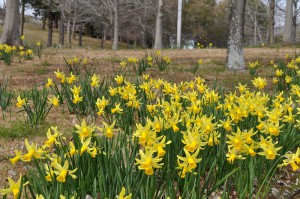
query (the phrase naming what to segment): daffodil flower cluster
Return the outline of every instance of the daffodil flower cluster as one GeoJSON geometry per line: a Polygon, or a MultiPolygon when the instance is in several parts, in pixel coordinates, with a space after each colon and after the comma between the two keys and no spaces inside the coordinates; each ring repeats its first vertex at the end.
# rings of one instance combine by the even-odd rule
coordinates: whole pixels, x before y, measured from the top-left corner
{"type": "Polygon", "coordinates": [[[25,47],[23,46],[12,46],[5,44],[0,44],[0,60],[2,60],[4,61],[6,65],[10,65],[13,60],[14,56],[18,56],[20,62],[23,58],[29,60],[31,60],[32,59],[34,55],[34,51],[31,49],[25,49],[25,47]]]}
{"type": "Polygon", "coordinates": [[[300,57],[296,57],[295,59],[290,60],[290,62],[277,64],[272,61],[271,64],[272,65],[274,70],[275,70],[273,80],[274,87],[279,90],[282,91],[286,90],[290,88],[294,85],[299,85],[300,81],[300,57]]]}
{"type": "MultiPolygon", "coordinates": [[[[67,105],[69,110],[74,112],[80,116],[88,116],[75,125],[73,138],[66,141],[56,127],[50,128],[47,133],[47,140],[40,146],[25,141],[26,151],[15,150],[16,156],[10,160],[14,164],[19,161],[26,163],[37,161],[43,170],[39,175],[48,183],[64,190],[62,194],[69,196],[87,194],[83,190],[88,189],[89,193],[100,194],[101,198],[118,196],[125,198],[125,190],[120,191],[122,187],[126,187],[137,199],[142,193],[144,187],[168,184],[171,178],[179,184],[173,184],[164,188],[177,187],[184,194],[190,190],[190,184],[201,184],[205,175],[212,172],[218,179],[229,178],[233,175],[248,182],[254,179],[253,174],[257,175],[257,186],[264,186],[267,181],[261,180],[260,176],[272,177],[267,170],[289,165],[296,171],[299,166],[299,149],[294,153],[300,142],[299,132],[300,128],[300,85],[291,84],[291,89],[286,92],[267,93],[261,90],[266,86],[265,78],[254,78],[253,83],[258,89],[253,91],[245,84],[238,84],[235,90],[226,94],[210,88],[203,78],[197,77],[193,80],[188,82],[173,83],[159,79],[153,79],[144,74],[136,83],[131,83],[128,78],[120,74],[108,81],[100,82],[100,76],[96,74],[90,74],[83,78],[77,75],[69,84],[66,75],[60,71],[56,71],[57,80],[48,79],[45,86],[53,92],[53,96],[47,100],[53,105],[67,105]],[[79,188],[72,192],[68,192],[61,185],[68,187],[75,183],[79,188]],[[116,182],[116,189],[112,190],[113,194],[108,192],[106,185],[116,182]],[[261,166],[265,166],[265,170],[256,170],[261,166]],[[79,112],[81,106],[85,112],[79,112]],[[91,118],[96,124],[91,124],[91,118]]],[[[22,107],[27,103],[26,98],[19,96],[16,105],[22,107]]],[[[210,186],[214,184],[223,184],[212,180],[210,186]]],[[[158,189],[156,193],[165,193],[158,189]]],[[[246,191],[254,191],[253,187],[246,191]]],[[[36,190],[37,194],[42,194],[36,190]]]]}

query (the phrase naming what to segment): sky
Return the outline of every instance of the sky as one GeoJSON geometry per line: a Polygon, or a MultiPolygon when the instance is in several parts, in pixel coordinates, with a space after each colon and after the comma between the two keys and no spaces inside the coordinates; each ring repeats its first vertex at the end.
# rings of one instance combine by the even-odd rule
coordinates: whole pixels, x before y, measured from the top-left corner
{"type": "MultiPolygon", "coordinates": [[[[28,9],[28,7],[25,11],[26,16],[27,15],[31,15],[32,17],[33,13],[32,15],[33,11],[32,9],[28,9]]],[[[0,7],[2,8],[4,4],[4,1],[6,0],[0,0],[0,7]]]]}

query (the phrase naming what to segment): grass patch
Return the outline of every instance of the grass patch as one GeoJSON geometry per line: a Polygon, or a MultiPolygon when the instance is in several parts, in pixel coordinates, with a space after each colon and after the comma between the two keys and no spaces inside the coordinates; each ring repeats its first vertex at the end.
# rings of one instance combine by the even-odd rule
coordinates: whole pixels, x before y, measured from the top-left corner
{"type": "Polygon", "coordinates": [[[44,135],[49,127],[50,125],[46,123],[40,125],[34,128],[31,128],[29,124],[27,124],[22,121],[16,121],[11,123],[11,126],[7,127],[1,127],[0,130],[0,138],[19,138],[31,136],[37,136],[44,135]]]}
{"type": "Polygon", "coordinates": [[[123,58],[115,56],[108,56],[110,57],[106,57],[102,59],[103,61],[113,63],[118,63],[126,59],[124,58],[123,58]]]}
{"type": "Polygon", "coordinates": [[[220,66],[224,67],[225,64],[224,61],[220,60],[211,60],[207,63],[205,64],[212,65],[220,66]]]}

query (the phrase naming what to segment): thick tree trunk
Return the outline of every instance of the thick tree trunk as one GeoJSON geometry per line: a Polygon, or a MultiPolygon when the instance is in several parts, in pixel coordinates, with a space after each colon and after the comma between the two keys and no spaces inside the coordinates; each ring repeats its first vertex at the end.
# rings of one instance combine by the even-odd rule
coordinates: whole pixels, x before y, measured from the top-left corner
{"type": "Polygon", "coordinates": [[[181,47],[181,38],[182,22],[182,0],[178,0],[178,13],[177,28],[177,48],[180,49],[181,47]]]}
{"type": "Polygon", "coordinates": [[[6,2],[6,5],[5,20],[2,35],[0,39],[0,43],[2,44],[4,43],[10,45],[14,45],[16,46],[20,44],[20,31],[19,26],[20,22],[19,15],[19,0],[10,0],[6,2]]]}
{"type": "Polygon", "coordinates": [[[48,14],[48,36],[47,47],[51,47],[52,45],[52,39],[53,31],[53,27],[54,13],[50,12],[48,14]]]}
{"type": "Polygon", "coordinates": [[[81,24],[79,27],[79,46],[82,47],[82,37],[83,27],[81,24]]]}
{"type": "Polygon", "coordinates": [[[269,15],[269,45],[274,45],[275,41],[274,37],[274,33],[275,19],[275,0],[270,0],[269,15]]]}
{"type": "Polygon", "coordinates": [[[163,10],[163,0],[158,0],[158,9],[156,21],[156,27],[155,38],[154,49],[161,49],[163,48],[162,37],[162,26],[163,10]]]}
{"type": "Polygon", "coordinates": [[[25,16],[25,1],[23,0],[22,3],[21,17],[21,21],[20,26],[21,24],[20,30],[20,34],[21,36],[24,35],[24,30],[25,16]]]}
{"type": "Polygon", "coordinates": [[[113,1],[114,7],[113,6],[114,14],[114,36],[112,49],[115,50],[117,50],[119,45],[119,0],[115,0],[113,1]]]}
{"type": "Polygon", "coordinates": [[[240,70],[245,69],[245,64],[243,48],[244,26],[244,22],[245,8],[246,0],[231,0],[230,2],[231,6],[230,11],[230,26],[227,51],[227,68],[231,70],[240,70]]]}
{"type": "Polygon", "coordinates": [[[63,14],[61,14],[60,19],[60,23],[59,28],[60,26],[60,33],[59,31],[60,35],[59,42],[61,47],[65,46],[64,45],[64,21],[63,14]]]}
{"type": "Polygon", "coordinates": [[[286,7],[286,12],[285,23],[284,28],[283,41],[285,44],[290,44],[294,42],[293,39],[294,38],[293,35],[293,0],[287,0],[286,7]]]}

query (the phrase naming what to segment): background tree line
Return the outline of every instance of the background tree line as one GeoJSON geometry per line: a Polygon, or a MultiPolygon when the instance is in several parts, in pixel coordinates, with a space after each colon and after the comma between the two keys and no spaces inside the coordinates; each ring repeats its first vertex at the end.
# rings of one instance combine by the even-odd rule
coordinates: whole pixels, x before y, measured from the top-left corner
{"type": "MultiPolygon", "coordinates": [[[[83,34],[104,40],[106,39],[115,41],[113,44],[114,49],[118,49],[118,41],[127,42],[131,47],[151,48],[154,46],[157,27],[158,11],[161,11],[161,34],[162,46],[166,48],[175,47],[178,33],[177,29],[178,17],[178,1],[182,6],[182,11],[181,46],[191,42],[195,44],[199,43],[204,46],[208,46],[211,42],[214,46],[221,47],[226,47],[228,38],[229,28],[230,0],[215,1],[213,0],[84,0],[21,0],[20,5],[21,16],[29,8],[34,10],[34,15],[42,20],[42,28],[46,30],[46,24],[52,28],[57,28],[61,27],[61,31],[67,33],[67,38],[61,38],[61,45],[70,44],[75,38],[75,32],[79,33],[82,26],[83,34]],[[64,23],[64,27],[59,25],[64,23]]],[[[245,45],[249,45],[274,44],[275,38],[277,42],[295,43],[296,39],[297,16],[299,11],[298,4],[298,0],[247,0],[245,6],[245,21],[244,25],[245,33],[245,45]],[[279,21],[286,17],[286,21],[279,21]],[[286,23],[285,30],[283,28],[286,23]]],[[[50,30],[48,46],[51,46],[51,30],[50,30]]],[[[21,17],[21,25],[24,21],[24,17],[21,17]]],[[[98,45],[103,48],[103,42],[98,45]]],[[[23,33],[21,27],[21,36],[23,33]]]]}
{"type": "MultiPolygon", "coordinates": [[[[103,41],[112,40],[112,49],[118,49],[119,42],[124,42],[135,48],[153,48],[157,49],[193,45],[199,47],[227,47],[229,52],[235,51],[241,53],[243,46],[254,46],[268,44],[273,45],[279,42],[286,44],[292,44],[296,42],[298,7],[298,0],[191,0],[20,0],[10,0],[5,2],[6,16],[4,27],[0,43],[18,44],[22,41],[18,38],[23,34],[24,12],[29,7],[34,10],[34,15],[42,20],[42,29],[46,30],[46,23],[48,28],[48,47],[52,46],[52,36],[53,28],[59,28],[60,36],[59,42],[61,46],[68,46],[77,38],[75,33],[79,33],[78,41],[82,46],[82,34],[101,39],[98,46],[103,48],[103,41]]],[[[242,59],[238,60],[233,62],[244,66],[242,59]]]]}

